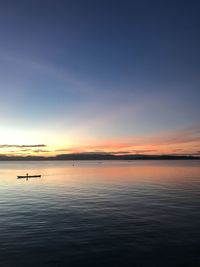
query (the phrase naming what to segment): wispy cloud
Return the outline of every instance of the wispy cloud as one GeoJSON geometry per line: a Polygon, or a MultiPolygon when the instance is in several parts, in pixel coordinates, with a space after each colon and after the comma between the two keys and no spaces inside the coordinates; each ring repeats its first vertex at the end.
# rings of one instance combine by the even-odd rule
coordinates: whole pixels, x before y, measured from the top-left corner
{"type": "MultiPolygon", "coordinates": [[[[149,135],[131,136],[118,138],[106,139],[99,141],[92,140],[90,143],[78,146],[74,145],[69,148],[62,148],[61,151],[67,153],[97,152],[105,152],[115,154],[123,153],[144,154],[178,154],[185,154],[196,153],[196,149],[200,143],[200,125],[194,125],[184,129],[179,129],[172,131],[157,133],[149,135]]],[[[54,152],[60,152],[58,150],[54,152]]]]}
{"type": "Polygon", "coordinates": [[[55,79],[61,81],[65,86],[66,91],[74,91],[74,88],[70,89],[71,87],[66,85],[70,84],[74,86],[79,93],[90,93],[90,94],[97,91],[97,90],[94,85],[90,82],[82,79],[75,73],[71,72],[66,66],[63,70],[61,67],[56,67],[49,62],[47,61],[43,61],[39,58],[35,59],[36,58],[33,59],[22,54],[12,54],[9,52],[4,50],[0,50],[0,59],[10,64],[14,64],[18,66],[21,70],[26,71],[28,70],[35,73],[41,73],[45,75],[49,75],[55,79]]]}
{"type": "Polygon", "coordinates": [[[1,146],[0,144],[0,148],[33,148],[46,147],[46,145],[45,144],[41,144],[29,145],[18,145],[12,144],[14,145],[10,144],[12,145],[6,144],[2,144],[1,146]]]}

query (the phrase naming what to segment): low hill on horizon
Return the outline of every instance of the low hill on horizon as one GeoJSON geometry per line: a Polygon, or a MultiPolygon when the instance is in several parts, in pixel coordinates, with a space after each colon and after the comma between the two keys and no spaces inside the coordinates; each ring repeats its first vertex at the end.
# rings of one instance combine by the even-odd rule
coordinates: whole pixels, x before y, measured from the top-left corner
{"type": "Polygon", "coordinates": [[[200,158],[199,156],[189,155],[155,155],[135,154],[128,154],[116,155],[108,153],[76,153],[72,154],[64,154],[53,156],[48,157],[42,156],[14,156],[0,155],[0,161],[7,161],[11,160],[15,161],[20,160],[180,160],[189,160],[194,159],[199,160],[200,158]]]}

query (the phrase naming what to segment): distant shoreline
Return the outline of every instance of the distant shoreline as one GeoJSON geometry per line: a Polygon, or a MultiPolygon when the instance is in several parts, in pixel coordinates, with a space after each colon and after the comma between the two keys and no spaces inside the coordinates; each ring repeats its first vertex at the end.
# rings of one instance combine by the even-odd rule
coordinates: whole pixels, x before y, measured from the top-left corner
{"type": "Polygon", "coordinates": [[[66,154],[49,157],[39,156],[11,156],[1,155],[0,157],[0,161],[33,161],[31,160],[40,161],[45,161],[66,160],[75,160],[73,161],[80,160],[130,160],[128,161],[137,160],[200,160],[200,156],[184,155],[134,155],[136,154],[122,155],[105,154],[87,153],[82,153],[80,154],[66,154]]]}

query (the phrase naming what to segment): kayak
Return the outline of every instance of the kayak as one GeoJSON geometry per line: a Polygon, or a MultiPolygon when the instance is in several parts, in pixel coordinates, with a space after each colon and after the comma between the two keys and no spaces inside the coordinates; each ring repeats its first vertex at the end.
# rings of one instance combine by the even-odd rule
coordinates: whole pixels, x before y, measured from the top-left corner
{"type": "Polygon", "coordinates": [[[24,178],[39,178],[42,176],[40,175],[26,175],[24,176],[17,176],[17,179],[24,178]]]}

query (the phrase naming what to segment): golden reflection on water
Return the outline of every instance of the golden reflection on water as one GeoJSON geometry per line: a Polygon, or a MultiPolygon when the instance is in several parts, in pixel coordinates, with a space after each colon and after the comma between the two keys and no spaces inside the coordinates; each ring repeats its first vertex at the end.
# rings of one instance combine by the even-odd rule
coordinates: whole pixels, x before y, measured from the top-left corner
{"type": "Polygon", "coordinates": [[[155,162],[148,163],[148,162],[137,163],[121,164],[118,165],[117,163],[113,165],[106,162],[104,166],[104,164],[92,166],[74,166],[73,168],[69,167],[62,170],[57,177],[51,180],[55,182],[63,179],[69,182],[86,183],[114,183],[153,183],[157,182],[162,183],[181,183],[189,181],[190,177],[194,178],[198,178],[200,173],[200,166],[181,165],[170,164],[166,164],[155,162]]]}
{"type": "Polygon", "coordinates": [[[81,161],[73,162],[69,161],[55,162],[14,162],[0,163],[0,184],[24,185],[26,186],[27,182],[35,185],[39,184],[45,186],[45,184],[51,185],[63,185],[67,186],[79,184],[88,184],[86,185],[102,183],[106,184],[127,183],[133,184],[136,183],[158,183],[162,184],[189,183],[191,178],[198,179],[200,175],[200,161],[133,161],[129,162],[123,161],[103,161],[99,162],[95,161],[81,161]],[[28,172],[30,175],[41,174],[42,178],[32,178],[27,181],[24,179],[16,179],[17,175],[24,175],[28,172]]]}

